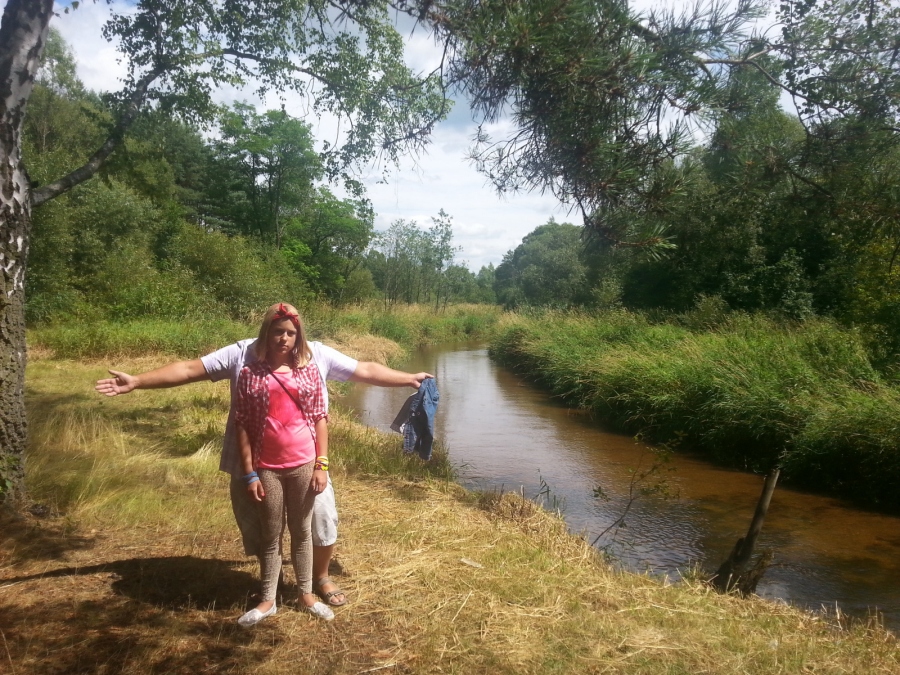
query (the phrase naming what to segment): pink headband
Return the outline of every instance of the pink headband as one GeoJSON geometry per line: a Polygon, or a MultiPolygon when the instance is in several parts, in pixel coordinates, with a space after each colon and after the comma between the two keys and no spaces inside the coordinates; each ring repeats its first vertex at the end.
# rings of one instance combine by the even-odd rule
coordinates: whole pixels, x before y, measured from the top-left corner
{"type": "Polygon", "coordinates": [[[299,329],[299,318],[298,314],[289,311],[283,303],[279,303],[279,307],[276,311],[272,318],[273,322],[287,319],[291,321],[295,328],[299,329]]]}

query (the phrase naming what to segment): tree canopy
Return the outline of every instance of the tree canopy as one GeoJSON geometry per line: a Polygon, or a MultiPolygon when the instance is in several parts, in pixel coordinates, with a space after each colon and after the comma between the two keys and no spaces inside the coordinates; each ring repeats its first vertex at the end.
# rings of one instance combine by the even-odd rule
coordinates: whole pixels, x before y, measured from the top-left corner
{"type": "Polygon", "coordinates": [[[584,303],[586,299],[586,266],[582,259],[582,228],[568,223],[557,223],[551,219],[548,223],[540,226],[524,237],[521,244],[514,250],[508,252],[495,272],[496,280],[494,284],[499,302],[508,307],[516,307],[524,305],[537,305],[555,307],[567,307],[584,303]]]}

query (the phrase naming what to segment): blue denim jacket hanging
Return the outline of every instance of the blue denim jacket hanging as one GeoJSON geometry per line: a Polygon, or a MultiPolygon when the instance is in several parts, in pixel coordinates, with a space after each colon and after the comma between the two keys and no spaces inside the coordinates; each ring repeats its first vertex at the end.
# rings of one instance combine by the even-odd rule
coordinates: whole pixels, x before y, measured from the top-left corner
{"type": "Polygon", "coordinates": [[[434,419],[438,402],[440,397],[434,378],[424,380],[417,392],[411,395],[405,402],[391,425],[392,429],[403,435],[403,450],[407,453],[415,452],[424,460],[430,460],[434,439],[434,419]]]}

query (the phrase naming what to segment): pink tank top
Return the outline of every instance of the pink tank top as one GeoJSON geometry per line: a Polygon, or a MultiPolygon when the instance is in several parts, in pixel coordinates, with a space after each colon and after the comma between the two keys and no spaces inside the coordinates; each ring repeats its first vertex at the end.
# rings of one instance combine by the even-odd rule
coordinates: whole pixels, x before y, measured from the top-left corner
{"type": "Polygon", "coordinates": [[[305,417],[292,398],[298,396],[297,387],[290,373],[275,374],[270,373],[267,379],[269,394],[269,407],[264,430],[258,466],[262,468],[277,469],[293,468],[314,460],[316,453],[312,432],[305,417]],[[274,378],[278,378],[290,392],[290,397],[274,378]]]}

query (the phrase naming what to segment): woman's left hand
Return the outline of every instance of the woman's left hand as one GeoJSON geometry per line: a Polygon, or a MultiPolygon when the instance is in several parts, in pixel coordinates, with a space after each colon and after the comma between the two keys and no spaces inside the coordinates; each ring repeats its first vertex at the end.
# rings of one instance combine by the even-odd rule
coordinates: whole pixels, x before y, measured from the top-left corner
{"type": "Polygon", "coordinates": [[[317,493],[321,493],[325,488],[327,484],[327,472],[320,469],[318,470],[314,470],[311,482],[311,488],[317,493]]]}

